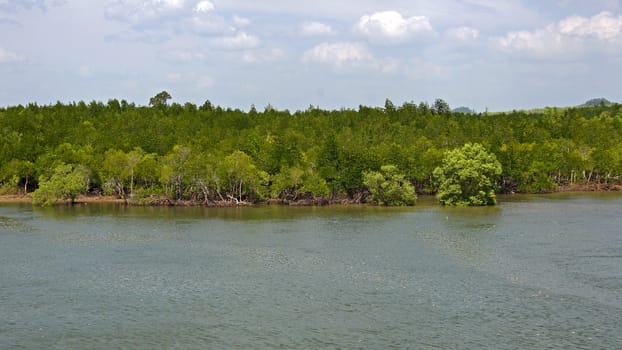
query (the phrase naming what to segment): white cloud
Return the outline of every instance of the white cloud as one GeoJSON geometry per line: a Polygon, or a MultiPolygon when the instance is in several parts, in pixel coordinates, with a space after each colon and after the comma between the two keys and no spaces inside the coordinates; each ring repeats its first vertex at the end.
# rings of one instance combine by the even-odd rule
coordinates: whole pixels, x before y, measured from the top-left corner
{"type": "Polygon", "coordinates": [[[548,28],[534,31],[514,31],[510,32],[504,37],[497,39],[497,44],[499,48],[508,51],[529,51],[535,53],[545,53],[548,51],[552,52],[553,49],[561,49],[562,39],[560,34],[555,32],[553,26],[546,27],[548,28]]]}
{"type": "Polygon", "coordinates": [[[0,11],[16,12],[22,9],[29,9],[33,7],[37,7],[44,10],[51,6],[56,6],[61,5],[66,1],[60,0],[0,0],[0,11]]]}
{"type": "Polygon", "coordinates": [[[138,31],[126,30],[119,32],[105,36],[105,40],[109,42],[140,42],[150,44],[158,44],[166,41],[170,39],[169,35],[167,33],[160,31],[152,31],[148,32],[138,31]]]}
{"type": "Polygon", "coordinates": [[[240,27],[244,27],[249,25],[251,21],[249,19],[235,15],[234,15],[233,19],[233,23],[237,26],[240,27]]]}
{"type": "Polygon", "coordinates": [[[181,63],[186,64],[205,60],[210,56],[205,53],[198,51],[176,50],[168,50],[159,53],[159,56],[164,60],[177,64],[181,63]]]}
{"type": "Polygon", "coordinates": [[[166,6],[172,7],[175,8],[180,8],[184,6],[185,2],[185,0],[153,0],[154,2],[163,4],[166,6]]]}
{"type": "Polygon", "coordinates": [[[270,50],[257,52],[258,51],[249,51],[245,52],[242,58],[244,62],[249,63],[254,63],[273,62],[281,58],[285,55],[283,50],[276,48],[270,50]]]}
{"type": "Polygon", "coordinates": [[[1,47],[0,48],[0,64],[3,63],[9,63],[20,62],[24,60],[24,58],[16,53],[11,51],[6,50],[1,47]]]}
{"type": "Polygon", "coordinates": [[[256,36],[248,34],[245,32],[240,32],[235,35],[217,38],[211,40],[211,45],[214,47],[227,50],[234,50],[247,49],[254,48],[260,45],[260,40],[256,36]]]}
{"type": "Polygon", "coordinates": [[[213,3],[209,1],[205,0],[197,3],[195,7],[194,6],[194,11],[200,13],[206,13],[215,10],[215,7],[213,3]]]}
{"type": "Polygon", "coordinates": [[[157,20],[181,13],[184,9],[186,4],[185,0],[114,0],[109,3],[105,10],[105,14],[107,18],[113,19],[134,24],[138,24],[145,22],[157,20]]]}
{"type": "Polygon", "coordinates": [[[504,51],[513,52],[522,52],[542,57],[564,54],[572,55],[584,52],[588,47],[606,49],[613,44],[622,44],[622,16],[615,16],[608,12],[604,12],[590,18],[578,16],[569,17],[557,23],[551,24],[543,28],[530,31],[513,31],[500,38],[494,40],[496,47],[504,51]]]}
{"type": "Polygon", "coordinates": [[[249,35],[240,30],[249,24],[251,20],[235,15],[231,19],[227,19],[218,13],[214,1],[206,0],[107,0],[108,4],[104,11],[107,18],[131,24],[131,29],[115,35],[108,35],[108,39],[118,41],[140,41],[150,43],[159,43],[169,40],[174,37],[183,39],[188,34],[212,37],[211,42],[212,46],[227,49],[243,49],[259,45],[259,41],[255,36],[249,35]],[[215,39],[214,36],[222,36],[215,39]]]}
{"type": "Polygon", "coordinates": [[[337,43],[324,43],[317,45],[303,54],[303,62],[312,62],[332,64],[340,67],[347,63],[362,63],[368,61],[372,61],[373,57],[364,44],[348,42],[339,42],[337,43]]]}
{"type": "Polygon", "coordinates": [[[619,39],[622,31],[622,16],[615,16],[608,12],[604,12],[590,18],[575,16],[570,17],[560,22],[557,26],[561,34],[573,36],[586,37],[594,37],[603,40],[619,39]]]}
{"type": "Polygon", "coordinates": [[[480,34],[479,30],[469,27],[462,26],[464,27],[449,28],[445,33],[449,38],[464,42],[471,41],[478,39],[480,34]]]}
{"type": "Polygon", "coordinates": [[[383,11],[374,13],[370,15],[365,15],[360,18],[356,26],[356,30],[366,36],[374,42],[381,43],[398,43],[410,40],[416,38],[425,37],[434,33],[434,29],[428,19],[424,16],[415,16],[408,18],[404,18],[399,12],[393,11],[383,11]]]}
{"type": "Polygon", "coordinates": [[[248,19],[234,15],[232,19],[228,20],[216,13],[214,4],[209,1],[200,1],[195,7],[193,11],[195,12],[191,19],[187,22],[192,31],[199,35],[228,34],[232,34],[241,28],[246,26],[251,23],[248,19]]]}
{"type": "Polygon", "coordinates": [[[235,27],[229,24],[225,19],[220,16],[210,13],[209,15],[203,14],[198,15],[191,18],[190,22],[190,26],[191,30],[197,34],[216,34],[231,33],[235,32],[235,27]]]}
{"type": "Polygon", "coordinates": [[[307,36],[324,36],[331,35],[335,34],[335,33],[331,26],[323,23],[317,22],[304,22],[301,26],[300,30],[302,35],[307,36]]]}
{"type": "Polygon", "coordinates": [[[403,69],[402,64],[399,60],[393,58],[390,58],[379,61],[376,68],[383,73],[397,73],[403,69]]]}

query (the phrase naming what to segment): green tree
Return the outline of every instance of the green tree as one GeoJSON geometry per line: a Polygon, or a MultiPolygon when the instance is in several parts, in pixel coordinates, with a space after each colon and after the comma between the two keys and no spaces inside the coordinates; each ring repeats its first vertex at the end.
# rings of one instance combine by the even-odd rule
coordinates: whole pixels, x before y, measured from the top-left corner
{"type": "Polygon", "coordinates": [[[299,190],[304,193],[310,194],[315,197],[319,196],[324,197],[329,195],[330,191],[326,182],[319,174],[318,172],[311,169],[308,169],[305,173],[302,186],[299,190]]]}
{"type": "Polygon", "coordinates": [[[265,172],[257,169],[252,158],[242,151],[237,150],[224,158],[222,166],[229,188],[229,194],[230,198],[240,202],[245,198],[250,198],[255,194],[261,199],[265,194],[261,187],[267,180],[269,175],[265,172]]]}
{"type": "Polygon", "coordinates": [[[103,189],[106,194],[114,195],[124,199],[126,198],[125,188],[125,184],[129,176],[128,167],[128,158],[126,153],[121,150],[110,149],[105,153],[103,162],[102,163],[100,176],[102,180],[103,189]]]}
{"type": "Polygon", "coordinates": [[[160,177],[160,181],[167,186],[169,193],[173,194],[176,200],[180,200],[183,197],[185,188],[191,180],[187,176],[189,171],[188,162],[192,153],[192,149],[186,146],[176,145],[171,152],[166,155],[163,160],[160,177]]]}
{"type": "Polygon", "coordinates": [[[466,143],[462,148],[447,151],[442,161],[442,165],[434,170],[434,176],[437,182],[438,190],[437,197],[440,203],[444,205],[470,206],[481,205],[496,205],[495,191],[497,187],[496,180],[502,172],[501,166],[494,155],[487,152],[485,148],[479,144],[466,143]]]}
{"type": "Polygon", "coordinates": [[[52,175],[48,178],[42,177],[39,181],[39,188],[33,192],[33,204],[46,206],[53,204],[56,200],[61,199],[65,200],[69,199],[73,204],[78,195],[86,192],[89,184],[89,173],[88,169],[80,165],[75,166],[71,164],[61,164],[56,167],[52,175]]]}
{"type": "Polygon", "coordinates": [[[326,196],[330,193],[325,180],[309,165],[299,167],[283,167],[280,172],[272,177],[271,194],[272,198],[278,198],[286,200],[297,200],[304,196],[306,198],[311,197],[326,196]]]}
{"type": "Polygon", "coordinates": [[[369,190],[371,194],[371,200],[381,205],[396,206],[400,206],[415,205],[417,197],[415,193],[415,189],[413,185],[405,179],[403,174],[401,174],[396,166],[392,165],[382,165],[379,172],[373,171],[363,173],[363,183],[369,190]]]}
{"type": "Polygon", "coordinates": [[[139,147],[137,147],[131,151],[127,155],[127,169],[129,173],[130,179],[130,196],[133,195],[135,181],[136,179],[136,172],[137,168],[145,156],[145,152],[139,147]]]}
{"type": "Polygon", "coordinates": [[[297,167],[282,167],[280,172],[272,177],[271,194],[273,198],[278,198],[288,200],[297,200],[300,193],[300,188],[303,182],[304,171],[297,167]]]}
{"type": "Polygon", "coordinates": [[[163,107],[167,105],[167,101],[172,98],[170,94],[166,91],[163,91],[150,98],[149,102],[149,106],[150,105],[154,107],[163,107]]]}
{"type": "Polygon", "coordinates": [[[135,170],[135,176],[136,184],[143,187],[153,187],[157,185],[159,177],[160,169],[159,158],[157,154],[153,153],[148,153],[143,155],[141,159],[137,164],[135,170]]]}
{"type": "Polygon", "coordinates": [[[390,114],[391,113],[395,113],[396,109],[395,105],[394,104],[391,100],[387,98],[385,101],[385,112],[390,114]]]}
{"type": "Polygon", "coordinates": [[[14,159],[9,162],[5,164],[2,168],[0,172],[0,182],[7,183],[7,182],[12,186],[16,187],[23,183],[23,194],[26,196],[29,182],[34,173],[34,165],[32,162],[23,160],[14,159]]]}
{"type": "Polygon", "coordinates": [[[188,171],[188,175],[191,179],[190,188],[190,198],[196,202],[201,202],[207,204],[211,201],[219,200],[224,202],[225,200],[222,195],[222,181],[219,175],[217,164],[222,163],[222,158],[214,156],[213,154],[204,152],[193,152],[190,156],[186,164],[188,171]]]}
{"type": "Polygon", "coordinates": [[[107,193],[119,196],[126,200],[126,189],[129,184],[129,196],[133,194],[136,175],[136,170],[139,164],[145,155],[143,149],[137,148],[127,153],[120,150],[111,149],[105,152],[103,161],[100,168],[100,176],[102,180],[104,189],[107,193]]]}
{"type": "Polygon", "coordinates": [[[442,99],[438,98],[439,99],[436,99],[432,108],[437,114],[449,114],[451,111],[450,107],[448,103],[442,99]]]}

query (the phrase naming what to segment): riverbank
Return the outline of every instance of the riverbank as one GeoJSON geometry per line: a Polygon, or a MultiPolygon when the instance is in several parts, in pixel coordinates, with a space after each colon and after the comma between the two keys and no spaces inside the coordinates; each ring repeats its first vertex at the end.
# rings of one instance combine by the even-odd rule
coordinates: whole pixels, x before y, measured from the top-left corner
{"type": "MultiPolygon", "coordinates": [[[[99,203],[122,204],[126,204],[126,201],[112,196],[81,196],[76,199],[74,203],[78,204],[81,203],[99,203]]],[[[28,195],[0,195],[0,203],[32,203],[32,198],[29,193],[28,195]]],[[[69,204],[69,200],[65,201],[58,201],[59,204],[65,203],[69,204]]]]}
{"type": "MultiPolygon", "coordinates": [[[[326,199],[304,199],[295,201],[277,200],[273,199],[269,200],[256,202],[236,201],[211,201],[207,203],[190,201],[191,200],[175,200],[165,197],[146,198],[137,202],[123,199],[114,196],[92,195],[85,195],[77,197],[74,201],[74,204],[105,203],[108,204],[118,204],[140,206],[197,206],[220,207],[252,206],[255,205],[278,205],[301,206],[321,206],[335,204],[355,204],[353,200],[343,199],[328,200],[326,199]]],[[[32,197],[28,194],[26,195],[0,195],[0,203],[32,203],[32,197]]],[[[58,200],[55,204],[70,204],[70,200],[58,200]]]]}
{"type": "Polygon", "coordinates": [[[622,191],[622,184],[610,183],[577,183],[577,184],[562,186],[558,187],[553,193],[566,192],[609,192],[622,191]]]}
{"type": "MultiPolygon", "coordinates": [[[[275,199],[271,199],[257,202],[235,201],[211,201],[207,203],[197,202],[186,200],[174,200],[164,197],[157,197],[144,199],[138,202],[127,200],[112,196],[94,195],[84,195],[77,197],[73,204],[87,204],[91,203],[114,204],[138,206],[170,206],[185,207],[195,206],[218,207],[236,207],[269,205],[296,206],[317,206],[340,205],[354,205],[367,204],[361,198],[355,199],[340,197],[332,199],[323,198],[311,199],[304,199],[292,201],[275,199]]],[[[498,197],[508,197],[528,195],[545,195],[581,193],[585,194],[592,193],[613,193],[622,192],[622,185],[618,184],[577,184],[570,186],[560,186],[556,190],[545,193],[523,193],[499,194],[498,197]]],[[[25,195],[14,194],[16,195],[0,195],[0,203],[31,203],[32,201],[30,194],[25,195]]],[[[419,195],[420,201],[425,198],[434,198],[434,195],[419,195]]],[[[69,200],[56,202],[59,204],[70,204],[69,200]]],[[[423,200],[427,203],[430,200],[423,200]]]]}

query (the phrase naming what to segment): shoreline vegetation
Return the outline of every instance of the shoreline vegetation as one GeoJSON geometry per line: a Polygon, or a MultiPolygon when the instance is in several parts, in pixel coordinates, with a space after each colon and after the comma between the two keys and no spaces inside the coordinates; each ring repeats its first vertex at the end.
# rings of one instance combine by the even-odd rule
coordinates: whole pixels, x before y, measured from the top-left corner
{"type": "Polygon", "coordinates": [[[41,205],[89,200],[104,200],[135,205],[178,205],[239,206],[259,203],[291,205],[313,205],[370,203],[380,205],[416,205],[417,195],[435,195],[442,205],[495,205],[497,194],[620,190],[622,186],[622,104],[604,103],[576,107],[488,113],[452,111],[445,101],[438,99],[432,104],[407,102],[397,106],[387,98],[384,107],[360,106],[356,109],[325,110],[315,106],[293,112],[268,105],[261,111],[253,106],[247,111],[216,106],[208,100],[202,105],[170,103],[171,95],[164,91],[150,99],[148,107],[121,100],[63,103],[41,106],[36,104],[0,107],[0,195],[28,194],[25,198],[13,197],[15,201],[28,201],[41,205]]]}
{"type": "MultiPolygon", "coordinates": [[[[60,200],[55,203],[62,205],[102,203],[100,204],[112,204],[136,206],[169,206],[192,207],[200,206],[209,207],[247,207],[276,205],[295,206],[315,206],[338,205],[376,205],[375,203],[367,201],[358,200],[350,198],[339,198],[331,199],[327,198],[307,199],[303,199],[292,201],[273,199],[250,202],[243,201],[241,202],[230,201],[205,203],[186,200],[172,200],[169,198],[153,198],[149,201],[140,203],[129,199],[122,199],[114,196],[99,194],[79,195],[73,203],[69,200],[60,200]]],[[[553,191],[549,192],[542,192],[536,193],[543,195],[565,194],[614,193],[622,193],[622,185],[599,186],[599,184],[587,184],[583,183],[570,186],[559,187],[553,191]]],[[[26,203],[31,205],[33,197],[29,194],[20,194],[6,195],[0,195],[0,204],[26,203]]],[[[505,196],[515,196],[532,195],[535,193],[506,193],[505,196]]],[[[431,194],[427,196],[433,197],[435,195],[431,194]]]]}

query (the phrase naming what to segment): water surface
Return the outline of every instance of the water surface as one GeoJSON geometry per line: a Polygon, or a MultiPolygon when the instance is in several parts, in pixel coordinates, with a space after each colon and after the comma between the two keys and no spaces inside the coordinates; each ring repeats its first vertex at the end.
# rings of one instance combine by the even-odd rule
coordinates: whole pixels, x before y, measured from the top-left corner
{"type": "Polygon", "coordinates": [[[485,349],[622,349],[622,195],[567,195],[563,196],[503,197],[499,206],[491,208],[445,208],[425,204],[407,209],[356,207],[291,208],[287,207],[231,208],[147,208],[103,205],[45,208],[17,205],[0,205],[0,349],[485,349]]]}

